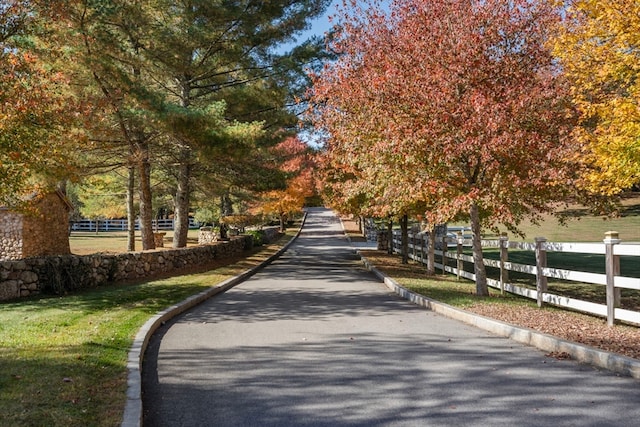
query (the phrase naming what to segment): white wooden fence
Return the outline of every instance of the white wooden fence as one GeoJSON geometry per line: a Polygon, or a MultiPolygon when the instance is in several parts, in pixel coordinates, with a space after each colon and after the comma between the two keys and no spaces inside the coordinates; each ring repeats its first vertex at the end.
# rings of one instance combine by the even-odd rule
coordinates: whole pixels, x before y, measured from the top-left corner
{"type": "MultiPolygon", "coordinates": [[[[98,231],[128,231],[128,224],[127,219],[94,220],[84,219],[86,220],[75,221],[70,225],[71,231],[97,232],[98,231]]],[[[161,219],[152,221],[153,229],[164,230],[174,230],[174,219],[161,219]]],[[[189,218],[189,228],[198,228],[198,223],[193,218],[189,218]]],[[[135,229],[139,230],[139,223],[137,220],[135,229]]]]}
{"type": "MultiPolygon", "coordinates": [[[[616,320],[640,325],[640,312],[620,308],[620,289],[640,290],[640,278],[626,277],[620,276],[620,256],[634,257],[633,262],[640,262],[640,244],[622,244],[616,232],[607,232],[602,243],[552,243],[543,238],[536,238],[535,243],[511,242],[505,236],[497,240],[482,240],[483,248],[500,248],[500,260],[484,259],[484,265],[500,269],[500,280],[487,279],[489,286],[511,293],[536,300],[539,306],[546,303],[607,318],[607,323],[612,326],[616,320]],[[547,267],[547,252],[556,252],[598,254],[605,256],[604,268],[605,274],[600,274],[547,267]],[[576,299],[549,293],[547,287],[547,278],[606,286],[606,305],[576,299]],[[519,264],[508,261],[508,249],[526,250],[535,252],[536,265],[519,264]],[[509,271],[531,274],[536,277],[536,290],[509,283],[509,271]]],[[[473,257],[463,253],[463,247],[471,247],[471,242],[459,235],[458,239],[443,238],[442,250],[436,250],[436,268],[475,281],[475,274],[464,270],[464,262],[473,263],[473,257]]],[[[422,263],[427,263],[428,234],[409,234],[409,258],[422,263]]],[[[399,230],[394,230],[393,241],[393,251],[401,254],[401,234],[399,230]]]]}

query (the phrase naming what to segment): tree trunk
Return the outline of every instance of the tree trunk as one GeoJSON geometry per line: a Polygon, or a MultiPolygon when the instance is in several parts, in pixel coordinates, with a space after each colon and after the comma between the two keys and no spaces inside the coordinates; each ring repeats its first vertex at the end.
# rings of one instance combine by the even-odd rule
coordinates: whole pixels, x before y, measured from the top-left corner
{"type": "Polygon", "coordinates": [[[389,218],[387,229],[388,248],[387,251],[390,256],[391,255],[393,254],[393,219],[389,218]]]}
{"type": "Polygon", "coordinates": [[[227,229],[228,231],[228,225],[222,222],[222,218],[229,216],[233,214],[233,209],[231,200],[229,194],[229,188],[220,196],[220,210],[221,214],[220,223],[220,232],[222,240],[228,240],[227,229]]]}
{"type": "Polygon", "coordinates": [[[401,227],[401,231],[402,237],[401,235],[402,258],[402,264],[408,264],[409,255],[408,250],[409,245],[408,242],[408,215],[405,214],[401,219],[400,223],[401,227]]]}
{"type": "Polygon", "coordinates": [[[479,296],[488,296],[489,294],[487,283],[486,269],[483,263],[483,257],[481,241],[481,233],[479,213],[479,208],[477,204],[473,203],[470,208],[470,218],[472,233],[472,242],[474,265],[474,271],[476,278],[476,294],[479,296]]]}
{"type": "Polygon", "coordinates": [[[149,157],[149,149],[148,142],[139,142],[136,144],[137,148],[137,163],[139,179],[140,216],[140,228],[142,244],[142,249],[145,250],[155,249],[155,245],[152,224],[153,215],[152,206],[152,197],[150,173],[151,169],[149,157]]]}
{"type": "Polygon", "coordinates": [[[190,190],[191,168],[191,150],[187,147],[181,147],[179,171],[177,183],[177,187],[174,201],[175,207],[174,235],[172,248],[181,248],[186,247],[189,227],[189,206],[190,190]]]}
{"type": "Polygon", "coordinates": [[[228,188],[223,195],[221,197],[220,201],[220,205],[221,217],[224,217],[229,216],[233,214],[233,205],[229,194],[230,190],[228,188]]]}
{"type": "MultiPolygon", "coordinates": [[[[174,203],[175,207],[173,248],[181,248],[186,247],[188,234],[189,222],[189,208],[190,194],[191,166],[192,151],[189,146],[176,140],[180,152],[179,155],[180,160],[177,186],[174,203]]],[[[181,106],[186,109],[190,108],[192,89],[189,78],[183,75],[180,79],[181,95],[181,106]]],[[[193,55],[185,51],[186,56],[184,59],[186,65],[190,62],[193,55]]]]}
{"type": "Polygon", "coordinates": [[[280,232],[284,233],[286,230],[286,214],[281,212],[279,215],[280,225],[280,232]]]}
{"type": "Polygon", "coordinates": [[[136,220],[134,199],[135,185],[135,168],[132,164],[128,169],[127,201],[127,222],[128,226],[127,239],[127,250],[131,252],[131,251],[135,251],[135,228],[136,220]]]}
{"type": "Polygon", "coordinates": [[[427,254],[427,275],[435,275],[435,238],[436,236],[435,229],[428,230],[427,254]]]}

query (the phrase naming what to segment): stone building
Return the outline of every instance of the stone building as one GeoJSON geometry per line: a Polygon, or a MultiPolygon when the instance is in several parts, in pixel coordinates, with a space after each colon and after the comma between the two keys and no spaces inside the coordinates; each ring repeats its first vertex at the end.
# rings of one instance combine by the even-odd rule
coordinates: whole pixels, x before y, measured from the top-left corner
{"type": "Polygon", "coordinates": [[[73,209],[63,192],[55,191],[46,194],[30,196],[25,212],[17,212],[5,207],[0,207],[0,261],[13,260],[37,256],[70,254],[69,237],[69,214],[73,209]]]}

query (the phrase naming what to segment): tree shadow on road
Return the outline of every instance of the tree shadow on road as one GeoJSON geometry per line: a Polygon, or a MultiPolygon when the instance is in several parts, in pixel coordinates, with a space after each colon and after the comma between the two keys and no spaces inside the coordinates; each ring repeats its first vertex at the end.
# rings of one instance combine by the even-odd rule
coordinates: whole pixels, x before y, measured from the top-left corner
{"type": "Polygon", "coordinates": [[[145,397],[145,426],[175,425],[262,426],[381,426],[474,425],[631,425],[640,414],[638,406],[640,391],[635,382],[602,381],[603,374],[577,364],[571,369],[565,369],[569,362],[546,359],[541,353],[531,356],[528,352],[510,347],[507,340],[495,337],[454,341],[444,336],[429,338],[413,335],[391,338],[387,335],[364,334],[356,336],[339,336],[329,342],[315,342],[312,336],[306,341],[293,341],[282,345],[264,346],[241,345],[230,348],[194,349],[163,353],[163,364],[171,367],[172,378],[164,377],[161,393],[157,388],[158,376],[147,375],[146,380],[153,383],[145,397]]]}

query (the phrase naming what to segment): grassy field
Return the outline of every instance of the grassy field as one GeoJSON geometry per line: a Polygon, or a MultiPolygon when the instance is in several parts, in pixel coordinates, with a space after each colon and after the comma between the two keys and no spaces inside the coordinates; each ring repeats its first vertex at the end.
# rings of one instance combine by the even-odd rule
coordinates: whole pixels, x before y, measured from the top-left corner
{"type": "MultiPolygon", "coordinates": [[[[71,253],[79,255],[85,255],[98,252],[117,253],[127,251],[127,232],[123,231],[93,232],[83,232],[73,231],[70,235],[70,241],[71,253]]],[[[187,246],[193,246],[198,244],[198,229],[189,229],[188,236],[187,246]]],[[[173,230],[167,230],[164,239],[164,243],[165,249],[170,249],[173,241],[173,230]]],[[[142,250],[142,243],[140,237],[140,231],[136,232],[136,250],[142,250]]]]}
{"type": "MultiPolygon", "coordinates": [[[[134,336],[147,319],[159,311],[260,263],[273,254],[294,236],[295,230],[291,230],[276,243],[244,254],[243,258],[223,260],[218,268],[199,274],[188,275],[133,285],[105,287],[62,297],[47,297],[9,302],[0,305],[0,426],[119,426],[124,408],[126,385],[126,358],[134,336]]],[[[105,250],[118,238],[101,236],[97,250],[105,250]]]]}
{"type": "MultiPolygon", "coordinates": [[[[520,226],[526,237],[510,235],[510,240],[532,242],[535,237],[545,237],[550,242],[602,242],[606,231],[618,231],[623,243],[640,243],[640,193],[631,193],[622,199],[620,208],[616,217],[597,216],[590,214],[587,208],[577,205],[569,207],[566,213],[572,216],[564,226],[551,216],[546,216],[542,224],[534,225],[530,222],[526,222],[520,226]]],[[[590,254],[547,252],[548,267],[605,274],[605,262],[604,255],[590,254]]],[[[602,304],[606,303],[605,286],[578,283],[549,279],[549,291],[556,294],[602,304]]],[[[640,257],[621,257],[621,276],[640,278],[640,257]]],[[[631,290],[622,290],[622,306],[627,309],[640,310],[640,292],[631,290]]],[[[535,265],[535,254],[531,251],[509,250],[509,261],[517,263],[535,265]]],[[[535,288],[535,276],[510,272],[510,282],[535,288]]],[[[487,258],[499,259],[499,249],[486,249],[482,251],[487,258]]],[[[487,268],[488,276],[498,280],[499,272],[495,268],[487,268]]],[[[488,233],[486,238],[496,238],[494,234],[488,233]]],[[[472,267],[468,265],[464,269],[472,272],[472,267]]]]}
{"type": "Polygon", "coordinates": [[[566,225],[561,225],[556,218],[546,215],[540,225],[534,225],[530,221],[526,221],[520,226],[525,236],[524,238],[513,235],[509,236],[511,240],[524,241],[533,241],[535,237],[544,237],[551,242],[602,242],[606,231],[618,231],[623,242],[640,242],[640,193],[631,193],[621,199],[621,206],[616,217],[598,216],[592,215],[586,207],[577,205],[570,206],[565,212],[571,216],[566,225]]]}
{"type": "MultiPolygon", "coordinates": [[[[589,272],[599,274],[605,274],[605,255],[572,253],[547,252],[548,267],[567,270],[589,272]]],[[[601,285],[588,284],[556,279],[548,279],[548,288],[550,293],[606,305],[606,287],[601,285]]],[[[621,276],[640,278],[640,257],[620,257],[621,276]]],[[[627,309],[640,311],[640,292],[634,290],[622,289],[621,294],[621,307],[627,309]]],[[[515,272],[509,272],[509,283],[536,289],[536,278],[532,275],[515,272]]],[[[531,251],[521,251],[509,250],[509,261],[520,264],[535,265],[535,254],[531,251]]],[[[489,249],[482,252],[486,258],[499,259],[499,249],[489,249]]],[[[497,268],[487,267],[487,276],[499,281],[499,272],[497,268]]],[[[464,267],[468,271],[472,271],[473,267],[469,264],[464,267]]]]}

